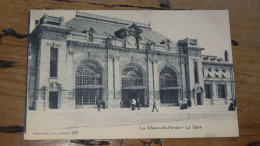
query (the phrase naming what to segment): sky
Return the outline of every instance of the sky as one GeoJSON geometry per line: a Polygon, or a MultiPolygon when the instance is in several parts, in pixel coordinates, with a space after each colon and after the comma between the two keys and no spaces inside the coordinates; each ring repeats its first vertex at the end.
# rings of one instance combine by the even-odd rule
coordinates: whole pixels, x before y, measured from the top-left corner
{"type": "MultiPolygon", "coordinates": [[[[199,46],[206,49],[201,54],[206,55],[218,56],[224,58],[224,51],[228,49],[229,55],[229,60],[232,61],[231,39],[230,35],[229,14],[227,10],[202,10],[204,11],[196,10],[180,10],[176,11],[172,10],[158,10],[154,11],[148,10],[108,10],[81,10],[81,11],[94,14],[106,16],[145,23],[150,23],[152,30],[158,32],[172,40],[178,41],[186,38],[186,37],[199,40],[198,41],[199,46]]],[[[39,20],[43,15],[43,14],[47,14],[51,16],[58,16],[56,17],[64,16],[65,22],[75,17],[76,11],[74,10],[32,10],[30,16],[30,32],[34,29],[35,25],[35,20],[39,20]]]]}

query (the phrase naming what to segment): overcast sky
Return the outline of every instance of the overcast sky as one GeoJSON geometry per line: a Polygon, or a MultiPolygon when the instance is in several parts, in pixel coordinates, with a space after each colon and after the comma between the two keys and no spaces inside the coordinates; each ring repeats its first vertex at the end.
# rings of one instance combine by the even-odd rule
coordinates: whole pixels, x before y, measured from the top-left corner
{"type": "MultiPolygon", "coordinates": [[[[133,21],[141,22],[146,23],[150,23],[153,30],[160,33],[165,36],[171,39],[176,41],[184,39],[187,37],[191,38],[195,38],[198,40],[199,46],[206,49],[201,53],[204,55],[213,55],[218,56],[224,58],[224,51],[228,49],[229,55],[229,60],[232,60],[231,42],[230,35],[229,16],[228,11],[224,10],[217,11],[213,10],[207,11],[197,11],[191,10],[187,11],[181,10],[176,11],[168,10],[163,11],[137,10],[126,10],[122,11],[108,10],[89,10],[84,12],[117,18],[133,21]]],[[[76,11],[72,10],[35,10],[31,11],[30,32],[33,30],[35,25],[34,22],[42,17],[44,13],[53,16],[62,16],[65,18],[65,22],[75,17],[76,11]]]]}

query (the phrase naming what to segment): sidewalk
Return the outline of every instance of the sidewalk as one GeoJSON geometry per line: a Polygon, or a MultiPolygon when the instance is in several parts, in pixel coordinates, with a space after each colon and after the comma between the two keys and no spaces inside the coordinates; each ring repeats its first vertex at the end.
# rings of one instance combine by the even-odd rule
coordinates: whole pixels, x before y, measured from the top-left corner
{"type": "Polygon", "coordinates": [[[58,129],[77,128],[81,127],[88,128],[86,127],[92,128],[105,127],[118,126],[135,125],[144,124],[169,123],[175,123],[189,122],[194,121],[195,123],[199,121],[213,121],[221,119],[222,120],[227,118],[231,119],[236,117],[236,113],[228,111],[228,106],[226,105],[224,106],[194,106],[190,108],[184,110],[180,110],[179,106],[173,107],[157,107],[160,112],[151,112],[153,107],[143,108],[139,110],[131,110],[130,108],[108,109],[97,111],[97,109],[76,109],[68,110],[60,109],[56,110],[36,111],[29,111],[27,122],[30,126],[30,129],[58,129]],[[39,128],[39,124],[41,125],[39,128]]]}
{"type": "Polygon", "coordinates": [[[220,105],[222,106],[216,105],[196,105],[198,106],[193,106],[190,108],[184,109],[182,110],[181,111],[179,106],[167,107],[157,107],[157,108],[159,112],[156,112],[156,109],[154,112],[150,112],[152,111],[152,107],[143,107],[139,110],[135,109],[136,110],[131,110],[131,108],[114,108],[100,109],[100,111],[99,111],[95,108],[75,109],[60,109],[46,110],[42,110],[36,111],[32,110],[28,111],[28,113],[33,114],[63,114],[83,114],[90,115],[100,113],[105,113],[110,115],[113,114],[129,114],[133,113],[138,114],[183,114],[197,114],[210,113],[229,112],[228,109],[228,105],[220,105]]]}

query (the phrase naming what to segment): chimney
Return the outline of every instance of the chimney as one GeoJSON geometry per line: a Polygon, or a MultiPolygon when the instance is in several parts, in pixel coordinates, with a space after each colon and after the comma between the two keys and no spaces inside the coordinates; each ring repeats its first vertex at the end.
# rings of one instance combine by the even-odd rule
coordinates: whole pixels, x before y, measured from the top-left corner
{"type": "Polygon", "coordinates": [[[228,56],[228,51],[226,49],[224,55],[225,61],[229,62],[227,61],[229,61],[228,56]]]}

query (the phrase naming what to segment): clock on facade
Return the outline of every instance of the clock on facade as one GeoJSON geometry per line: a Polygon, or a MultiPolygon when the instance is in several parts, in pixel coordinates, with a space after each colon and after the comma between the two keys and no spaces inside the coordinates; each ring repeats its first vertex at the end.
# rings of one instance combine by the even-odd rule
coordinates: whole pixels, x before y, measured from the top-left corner
{"type": "Polygon", "coordinates": [[[128,36],[127,40],[130,46],[131,45],[136,45],[136,39],[133,35],[129,35],[131,36],[128,36]]]}

